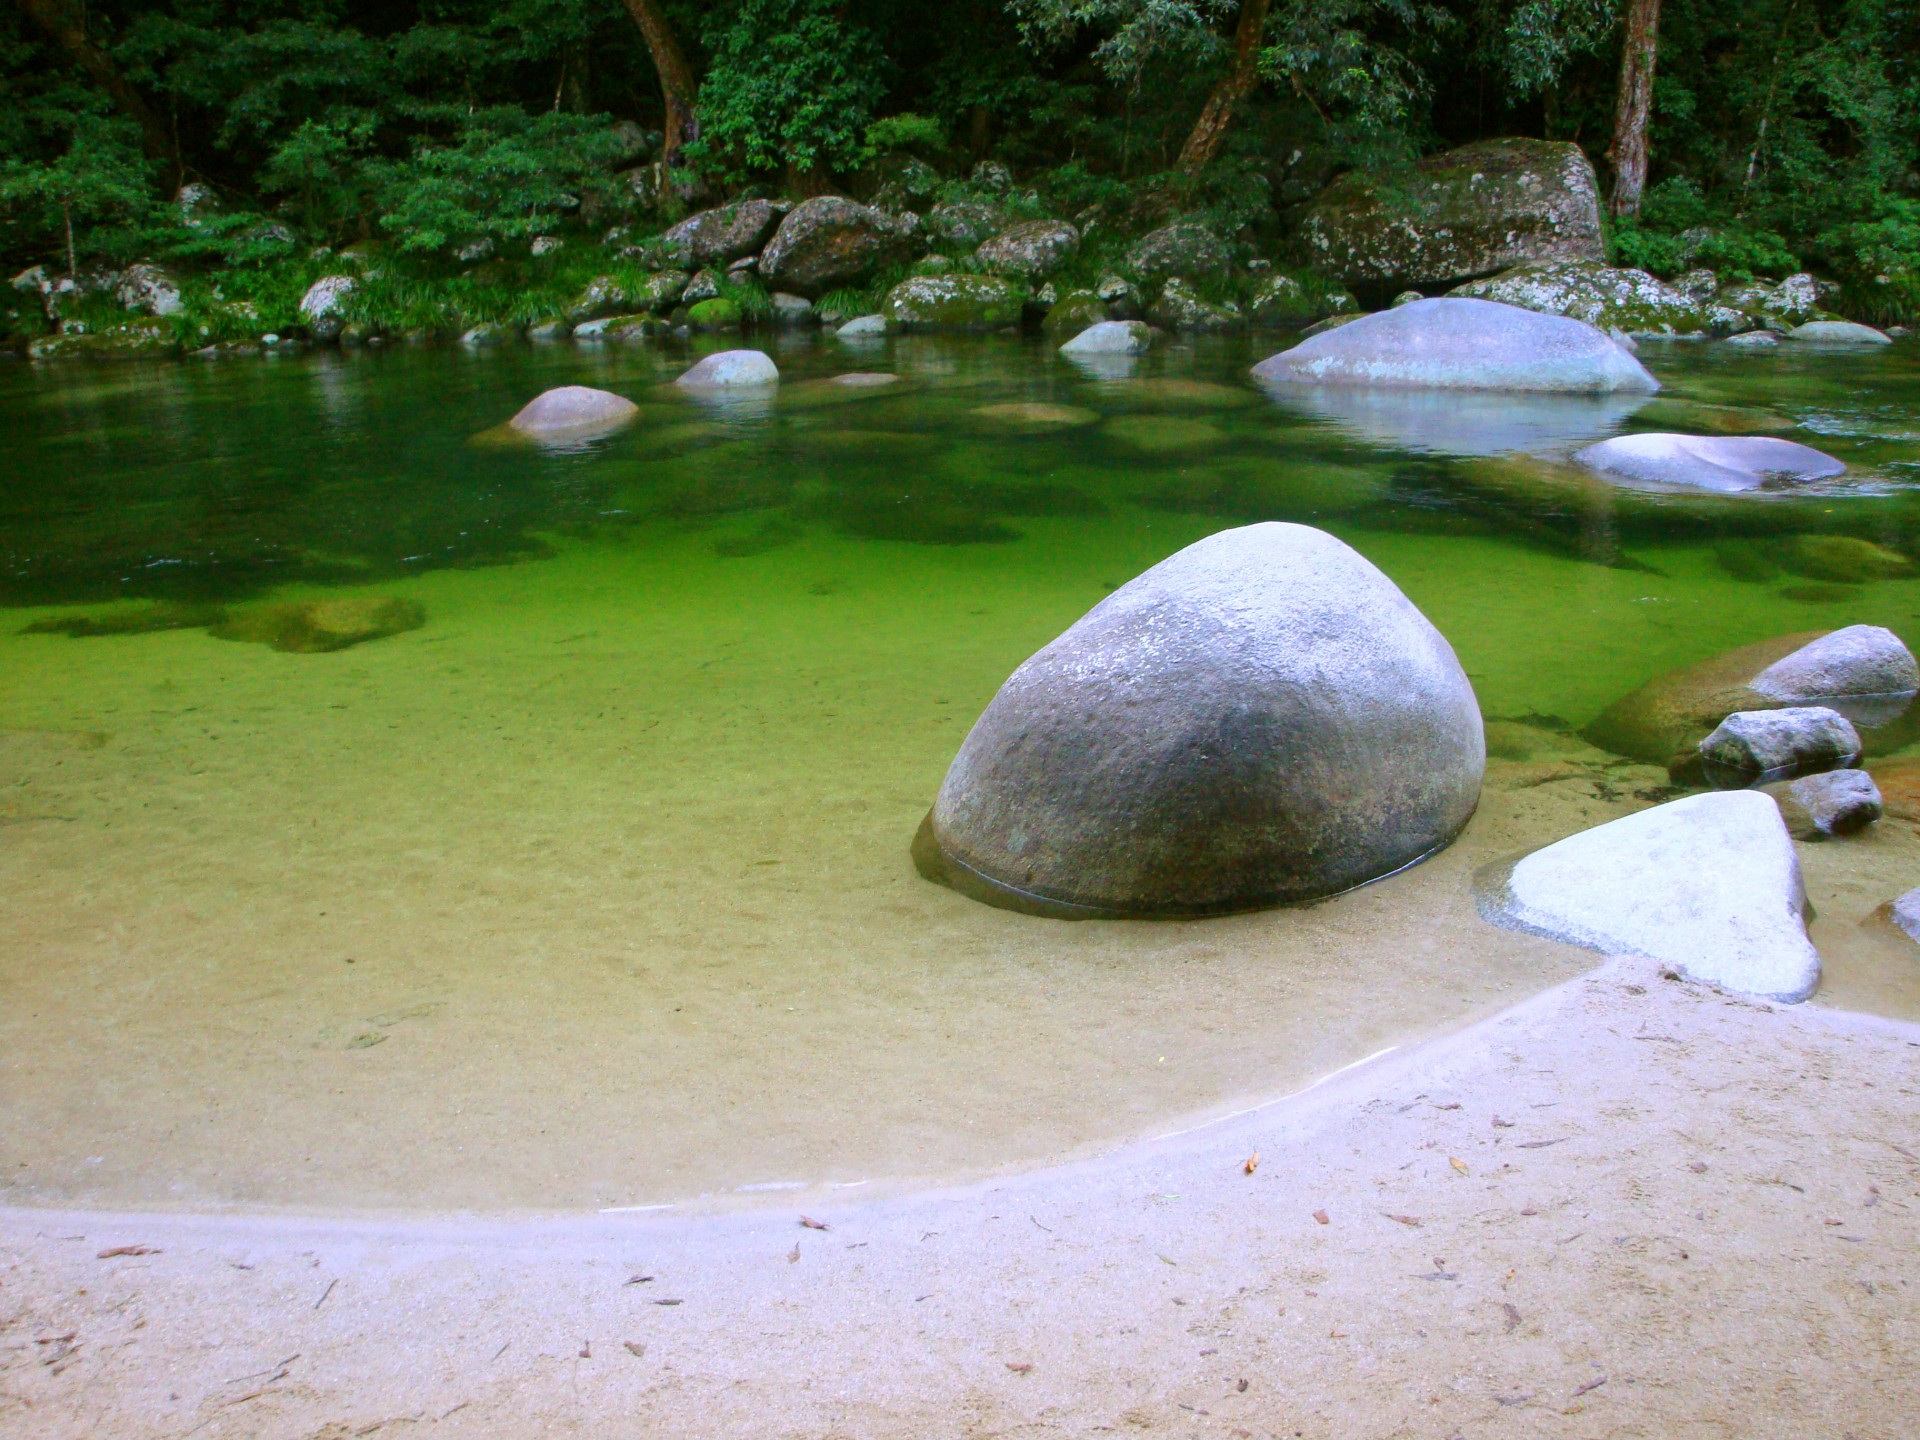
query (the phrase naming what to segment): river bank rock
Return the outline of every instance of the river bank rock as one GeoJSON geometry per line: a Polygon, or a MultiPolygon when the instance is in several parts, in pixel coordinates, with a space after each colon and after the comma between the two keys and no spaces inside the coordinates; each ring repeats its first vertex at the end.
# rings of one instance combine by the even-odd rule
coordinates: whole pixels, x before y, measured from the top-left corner
{"type": "Polygon", "coordinates": [[[522,408],[507,424],[514,430],[531,438],[556,436],[575,437],[609,432],[630,422],[639,411],[632,401],[613,393],[585,386],[563,386],[546,391],[522,408]]]}
{"type": "Polygon", "coordinates": [[[1134,355],[1145,353],[1152,345],[1152,332],[1150,327],[1139,321],[1103,321],[1089,326],[1060,347],[1061,353],[1072,355],[1134,355]]]}
{"type": "Polygon", "coordinates": [[[674,384],[691,389],[714,389],[769,386],[778,383],[779,373],[774,361],[760,350],[737,349],[714,353],[703,358],[676,379],[674,384]]]}
{"type": "Polygon", "coordinates": [[[1793,341],[1835,346],[1874,346],[1892,344],[1891,338],[1883,332],[1865,325],[1839,320],[1816,320],[1799,325],[1790,331],[1786,338],[1793,341]]]}
{"type": "Polygon", "coordinates": [[[1771,798],[1754,790],[1699,794],[1645,810],[1559,841],[1483,878],[1480,900],[1483,916],[1492,923],[1612,954],[1648,956],[1686,977],[1740,994],[1793,1004],[1811,997],[1820,982],[1820,960],[1805,931],[1806,897],[1798,859],[1779,809],[1771,798]]]}
{"type": "Polygon", "coordinates": [[[235,613],[209,630],[215,638],[248,643],[260,643],[285,653],[329,653],[419,628],[425,623],[425,611],[417,601],[403,598],[370,596],[300,601],[255,606],[235,613]]]}
{"type": "Polygon", "coordinates": [[[1645,432],[1612,438],[1577,452],[1572,458],[1577,463],[1606,476],[1647,485],[1730,493],[1758,490],[1780,482],[1801,482],[1829,478],[1845,473],[1845,464],[1811,447],[1778,438],[1730,436],[1707,437],[1658,432],[1645,432]]]}
{"type": "Polygon", "coordinates": [[[1850,766],[1860,757],[1861,745],[1858,733],[1844,716],[1824,706],[1793,706],[1775,709],[1730,713],[1699,745],[1699,753],[1709,764],[1748,774],[1802,773],[1850,766]]]}
{"type": "Polygon", "coordinates": [[[358,287],[358,278],[348,275],[329,275],[315,281],[304,294],[298,308],[300,318],[315,339],[325,341],[337,338],[345,323],[344,302],[358,287]]]}
{"type": "Polygon", "coordinates": [[[121,278],[115,293],[120,304],[126,309],[158,318],[163,318],[179,313],[184,303],[179,282],[174,276],[157,265],[143,262],[130,266],[121,278]]]}
{"type": "Polygon", "coordinates": [[[910,259],[915,253],[918,219],[908,216],[895,216],[840,196],[823,196],[804,201],[788,212],[761,254],[759,270],[769,283],[809,298],[818,298],[824,291],[859,280],[875,270],[910,259]]]}
{"type": "Polygon", "coordinates": [[[1074,335],[1098,324],[1109,322],[1110,314],[1107,305],[1090,291],[1076,290],[1057,296],[1042,323],[1042,329],[1051,334],[1064,333],[1074,335]]]}
{"type": "Polygon", "coordinates": [[[1025,284],[1002,276],[960,274],[910,277],[889,291],[881,308],[888,328],[904,331],[989,331],[1020,323],[1027,295],[1025,284]]]}
{"type": "Polygon", "coordinates": [[[1559,261],[1528,264],[1452,288],[1451,295],[1497,301],[1544,313],[1576,318],[1603,330],[1640,338],[1702,333],[1712,328],[1708,308],[1642,270],[1613,268],[1597,261],[1559,261]]]}
{"type": "Polygon", "coordinates": [[[1659,384],[1634,357],[1600,331],[1582,322],[1482,300],[1442,297],[1370,314],[1316,335],[1254,367],[1252,374],[1264,383],[1482,389],[1590,393],[1659,390],[1659,384]]]}
{"type": "Polygon", "coordinates": [[[1315,269],[1340,276],[1347,284],[1399,287],[1456,283],[1531,262],[1604,260],[1598,182],[1590,162],[1576,144],[1513,137],[1484,141],[1425,158],[1407,176],[1379,177],[1356,171],[1335,182],[1308,208],[1301,225],[1302,241],[1315,269]]]}
{"type": "Polygon", "coordinates": [[[875,314],[856,317],[839,326],[835,332],[835,338],[847,341],[876,340],[884,339],[887,333],[886,318],[882,315],[875,314]]]}
{"type": "Polygon", "coordinates": [[[936,205],[927,213],[924,224],[927,231],[938,238],[960,245],[977,245],[1001,230],[1005,223],[1004,214],[998,206],[982,201],[956,201],[936,205]]]}
{"type": "Polygon", "coordinates": [[[1275,328],[1300,328],[1330,317],[1355,311],[1358,303],[1344,290],[1325,290],[1316,285],[1310,286],[1294,275],[1277,272],[1257,281],[1248,299],[1247,314],[1254,325],[1275,328]]]}
{"type": "Polygon", "coordinates": [[[1920,688],[1920,667],[1898,637],[1882,627],[1858,625],[1831,632],[1796,633],[1740,647],[1657,677],[1607,708],[1579,733],[1591,743],[1615,753],[1654,763],[1668,763],[1678,754],[1694,752],[1700,740],[1734,712],[1819,704],[1838,711],[1873,739],[1872,731],[1901,717],[1920,688]]]}
{"type": "Polygon", "coordinates": [[[1192,285],[1182,278],[1176,277],[1167,281],[1149,311],[1150,319],[1167,330],[1203,333],[1221,333],[1242,328],[1245,322],[1239,307],[1231,301],[1217,303],[1209,301],[1192,285]]]}
{"type": "Polygon", "coordinates": [[[1268,523],[1217,533],[1181,551],[1120,588],[1014,672],[966,737],[913,848],[921,873],[995,905],[1066,918],[1193,915],[1243,910],[1336,893],[1406,866],[1450,842],[1476,805],[1485,760],[1480,714],[1471,686],[1446,641],[1384,575],[1334,536],[1300,525],[1268,523]]]}
{"type": "Polygon", "coordinates": [[[990,272],[1031,281],[1044,279],[1065,264],[1078,250],[1081,237],[1077,227],[1061,220],[1037,220],[1018,224],[992,236],[977,248],[975,259],[990,272]]]}
{"type": "Polygon", "coordinates": [[[687,269],[726,264],[759,251],[781,220],[785,207],[764,199],[751,199],[693,214],[664,231],[660,239],[681,258],[675,268],[687,269]]]}
{"type": "Polygon", "coordinates": [[[1178,220],[1149,233],[1129,247],[1120,266],[1143,290],[1152,292],[1172,278],[1193,280],[1226,275],[1232,259],[1225,245],[1213,231],[1196,221],[1178,220]]]}
{"type": "Polygon", "coordinates": [[[168,358],[180,354],[181,347],[165,320],[143,317],[104,327],[96,331],[71,330],[34,339],[27,346],[28,356],[36,362],[75,359],[114,361],[168,358]]]}

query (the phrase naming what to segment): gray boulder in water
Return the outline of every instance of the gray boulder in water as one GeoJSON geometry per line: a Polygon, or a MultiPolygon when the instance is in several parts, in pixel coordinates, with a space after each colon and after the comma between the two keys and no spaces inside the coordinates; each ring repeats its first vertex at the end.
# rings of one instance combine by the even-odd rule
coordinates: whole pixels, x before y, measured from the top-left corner
{"type": "Polygon", "coordinates": [[[1612,438],[1575,453],[1573,460],[1606,476],[1638,484],[1733,493],[1761,489],[1770,482],[1827,479],[1846,473],[1846,464],[1812,447],[1773,437],[1737,436],[1694,436],[1656,431],[1612,438]]]}
{"type": "Polygon", "coordinates": [[[1308,526],[1268,523],[1218,533],[1182,550],[1116,591],[1013,673],[966,737],[913,848],[921,873],[994,905],[1063,918],[1179,916],[1231,912],[1334,894],[1405,867],[1449,843],[1476,807],[1486,757],[1478,701],[1449,644],[1386,576],[1340,540],[1308,526]]]}
{"type": "Polygon", "coordinates": [[[1489,301],[1440,296],[1368,315],[1319,334],[1253,367],[1253,375],[1262,382],[1358,386],[1481,389],[1575,393],[1654,392],[1660,385],[1628,351],[1590,324],[1489,301]]]}
{"type": "Polygon", "coordinates": [[[1663,963],[1684,975],[1738,993],[1791,1003],[1807,999],[1819,985],[1821,962],[1805,931],[1806,895],[1795,849],[1776,803],[1756,790],[1693,795],[1581,832],[1482,877],[1479,908],[1489,922],[1617,955],[1642,955],[1663,963]]]}
{"type": "Polygon", "coordinates": [[[1799,325],[1789,332],[1787,338],[1791,340],[1829,345],[1870,346],[1891,344],[1891,338],[1880,330],[1859,323],[1836,320],[1816,320],[1799,325]]]}
{"type": "Polygon", "coordinates": [[[1714,731],[1700,742],[1699,751],[1708,763],[1751,774],[1802,773],[1851,766],[1860,756],[1861,741],[1852,723],[1836,711],[1825,706],[1797,706],[1774,709],[1736,712],[1727,716],[1714,731]]]}
{"type": "Polygon", "coordinates": [[[1138,321],[1109,321],[1093,323],[1059,348],[1061,352],[1072,355],[1133,355],[1146,352],[1152,345],[1152,332],[1150,326],[1138,321]]]}
{"type": "Polygon", "coordinates": [[[1883,798],[1867,770],[1845,767],[1762,788],[1778,802],[1784,819],[1794,837],[1815,840],[1853,834],[1880,820],[1884,812],[1883,798]]]}
{"type": "Polygon", "coordinates": [[[738,349],[719,352],[706,356],[676,379],[676,385],[694,389],[767,386],[779,382],[779,372],[774,362],[765,353],[755,350],[738,349]]]}
{"type": "Polygon", "coordinates": [[[584,386],[565,386],[546,391],[524,407],[508,423],[513,430],[530,437],[564,436],[573,437],[610,431],[629,422],[637,412],[637,406],[626,398],[606,391],[584,386]]]}

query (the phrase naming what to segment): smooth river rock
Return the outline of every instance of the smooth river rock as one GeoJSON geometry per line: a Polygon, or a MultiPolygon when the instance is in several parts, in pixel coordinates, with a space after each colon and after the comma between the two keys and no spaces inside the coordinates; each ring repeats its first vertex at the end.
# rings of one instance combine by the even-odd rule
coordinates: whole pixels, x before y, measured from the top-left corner
{"type": "Polygon", "coordinates": [[[1466,823],[1478,799],[1486,752],[1476,697],[1449,644],[1385,575],[1337,538],[1306,526],[1271,522],[1218,533],[1187,547],[1117,590],[1013,673],[966,737],[913,848],[921,873],[994,905],[1063,918],[1184,916],[1231,912],[1334,894],[1405,867],[1449,843],[1466,823]]]}
{"type": "Polygon", "coordinates": [[[1152,328],[1140,321],[1110,321],[1093,323],[1059,348],[1061,353],[1071,355],[1132,355],[1146,352],[1152,344],[1152,328]]]}
{"type": "Polygon", "coordinates": [[[1617,955],[1646,955],[1690,978],[1737,993],[1791,1003],[1807,999],[1819,985],[1821,962],[1805,931],[1805,891],[1794,845],[1775,801],[1755,790],[1705,793],[1664,804],[1574,835],[1483,876],[1480,897],[1482,916],[1495,924],[1617,955]]]}
{"type": "Polygon", "coordinates": [[[1832,838],[1855,833],[1880,820],[1885,812],[1882,797],[1871,775],[1863,769],[1842,768],[1760,788],[1777,802],[1791,833],[1797,838],[1814,840],[1832,838]]]}
{"type": "Polygon", "coordinates": [[[719,352],[705,357],[675,380],[675,384],[694,389],[767,386],[779,382],[779,372],[771,358],[757,350],[740,349],[719,352]]]}
{"type": "Polygon", "coordinates": [[[1595,393],[1658,391],[1660,383],[1626,350],[1590,324],[1490,301],[1441,296],[1370,314],[1311,337],[1254,367],[1252,374],[1264,383],[1595,393]]]}
{"type": "Polygon", "coordinates": [[[1791,340],[1829,345],[1864,346],[1886,345],[1892,343],[1890,337],[1878,329],[1857,323],[1837,321],[1812,321],[1799,325],[1789,332],[1787,338],[1791,340]]]}
{"type": "Polygon", "coordinates": [[[608,432],[630,422],[639,408],[627,398],[606,391],[584,386],[563,386],[543,392],[507,422],[513,430],[530,437],[563,436],[569,438],[608,432]]]}
{"type": "Polygon", "coordinates": [[[1655,763],[1670,763],[1676,755],[1695,751],[1700,740],[1734,712],[1817,704],[1836,710],[1865,731],[1871,749],[1874,728],[1889,725],[1908,709],[1920,684],[1920,668],[1899,638],[1882,627],[1861,625],[1828,633],[1804,632],[1742,646],[1656,677],[1605,709],[1580,732],[1591,743],[1615,753],[1655,763]]]}
{"type": "Polygon", "coordinates": [[[1846,464],[1816,449],[1791,441],[1765,436],[1697,436],[1656,431],[1612,438],[1575,453],[1574,461],[1606,476],[1638,484],[1728,493],[1757,490],[1781,482],[1802,482],[1844,475],[1846,464]]]}
{"type": "Polygon", "coordinates": [[[1700,754],[1708,763],[1750,774],[1781,774],[1833,769],[1852,765],[1860,755],[1861,741],[1853,725],[1837,711],[1823,706],[1796,706],[1729,714],[1699,745],[1700,754]]]}

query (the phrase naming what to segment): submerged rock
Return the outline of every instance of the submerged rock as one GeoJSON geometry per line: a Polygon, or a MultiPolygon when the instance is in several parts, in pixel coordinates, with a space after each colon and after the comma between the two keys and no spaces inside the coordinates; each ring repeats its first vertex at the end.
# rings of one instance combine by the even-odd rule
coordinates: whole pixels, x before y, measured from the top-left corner
{"type": "Polygon", "coordinates": [[[205,628],[221,623],[228,616],[225,607],[213,602],[177,601],[161,601],[132,609],[116,609],[100,615],[65,616],[37,621],[22,628],[22,634],[63,634],[73,638],[88,638],[145,634],[191,628],[205,628]]]}
{"type": "Polygon", "coordinates": [[[1707,763],[1748,774],[1802,773],[1850,766],[1860,757],[1860,736],[1848,720],[1834,710],[1820,705],[1730,713],[1698,746],[1707,763]]]}
{"type": "Polygon", "coordinates": [[[247,609],[212,627],[210,633],[220,639],[269,645],[274,650],[291,653],[326,653],[416,629],[425,623],[425,610],[415,600],[391,597],[353,597],[272,604],[247,609]]]}
{"type": "Polygon", "coordinates": [[[1805,892],[1796,853],[1776,803],[1757,791],[1705,793],[1664,804],[1572,836],[1485,877],[1479,903],[1489,922],[1613,954],[1647,956],[1686,976],[1733,992],[1789,1003],[1808,999],[1820,983],[1820,960],[1805,931],[1805,892]]]}
{"type": "Polygon", "coordinates": [[[1317,335],[1253,367],[1254,376],[1265,383],[1485,389],[1566,392],[1658,391],[1660,385],[1633,356],[1597,329],[1582,322],[1482,300],[1441,297],[1371,314],[1317,335]]]}
{"type": "Polygon", "coordinates": [[[976,331],[995,330],[1019,323],[1028,293],[1024,283],[998,276],[951,274],[907,278],[888,292],[882,307],[888,328],[910,331],[976,331]]]}
{"type": "Polygon", "coordinates": [[[1480,715],[1472,689],[1447,642],[1384,575],[1338,539],[1305,526],[1269,523],[1219,533],[1186,548],[1116,591],[1013,673],[967,736],[914,846],[920,872],[993,904],[1063,918],[1192,915],[1242,910],[1337,893],[1415,862],[1451,841],[1475,809],[1485,760],[1480,715]]]}
{"type": "Polygon", "coordinates": [[[1145,353],[1152,344],[1152,332],[1149,326],[1140,321],[1101,321],[1091,325],[1060,347],[1061,353],[1072,355],[1104,355],[1119,354],[1132,355],[1145,353]]]}
{"type": "Polygon", "coordinates": [[[771,358],[757,350],[738,349],[719,352],[705,357],[677,378],[676,385],[694,389],[768,386],[779,382],[779,372],[771,358]]]}
{"type": "Polygon", "coordinates": [[[1100,419],[1097,412],[1084,407],[1037,402],[1006,402],[977,407],[971,413],[975,416],[997,426],[1022,429],[1075,428],[1095,423],[1100,419]]]}
{"type": "Polygon", "coordinates": [[[1646,762],[1667,763],[1679,754],[1694,752],[1700,740],[1734,712],[1816,704],[1835,709],[1868,732],[1901,716],[1920,687],[1920,667],[1900,639],[1880,626],[1854,626],[1834,632],[1794,634],[1744,646],[1658,677],[1608,707],[1581,731],[1582,736],[1599,747],[1646,762]]]}
{"type": "Polygon", "coordinates": [[[1881,819],[1884,812],[1882,797],[1871,776],[1864,770],[1844,767],[1761,788],[1775,800],[1790,831],[1796,838],[1817,839],[1854,834],[1881,819]]]}
{"type": "Polygon", "coordinates": [[[1405,178],[1355,171],[1335,182],[1309,207],[1300,230],[1316,269],[1341,276],[1349,284],[1413,286],[1459,282],[1529,262],[1605,259],[1595,170],[1577,144],[1511,137],[1485,141],[1427,157],[1405,178]]]}
{"type": "Polygon", "coordinates": [[[1835,477],[1846,472],[1845,464],[1811,447],[1772,437],[1706,437],[1658,432],[1648,432],[1612,438],[1577,452],[1572,459],[1596,472],[1636,483],[1730,493],[1758,490],[1778,482],[1801,482],[1835,477]]]}
{"type": "Polygon", "coordinates": [[[631,422],[639,408],[627,398],[606,391],[584,386],[566,386],[552,389],[535,398],[507,423],[513,430],[533,438],[560,436],[572,438],[609,432],[631,422]]]}
{"type": "Polygon", "coordinates": [[[877,314],[855,317],[840,326],[835,332],[835,338],[846,340],[881,339],[887,335],[887,324],[884,316],[877,314]]]}
{"type": "Polygon", "coordinates": [[[1893,926],[1920,945],[1920,886],[1906,892],[1881,906],[1875,913],[1875,917],[1893,926]]]}
{"type": "Polygon", "coordinates": [[[1890,337],[1881,331],[1865,325],[1846,321],[1827,320],[1806,322],[1790,331],[1787,338],[1794,341],[1819,343],[1828,345],[1869,346],[1892,344],[1890,337]]]}

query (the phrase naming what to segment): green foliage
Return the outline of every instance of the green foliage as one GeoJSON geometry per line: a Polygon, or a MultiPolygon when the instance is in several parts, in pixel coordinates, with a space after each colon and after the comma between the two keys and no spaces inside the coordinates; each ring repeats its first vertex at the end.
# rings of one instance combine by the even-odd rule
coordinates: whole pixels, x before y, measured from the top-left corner
{"type": "Polygon", "coordinates": [[[65,253],[69,270],[78,269],[79,258],[123,259],[130,255],[140,239],[140,224],[152,206],[150,177],[140,152],[138,131],[128,122],[95,114],[75,115],[64,151],[47,160],[11,159],[0,165],[0,203],[41,245],[54,245],[65,253]]]}
{"type": "Polygon", "coordinates": [[[876,120],[865,131],[865,150],[869,156],[906,152],[929,156],[936,156],[946,148],[946,129],[938,119],[911,113],[901,113],[876,120]]]}
{"type": "Polygon", "coordinates": [[[1723,280],[1742,282],[1760,276],[1778,278],[1801,268],[1797,257],[1778,232],[1751,224],[1710,201],[1692,181],[1676,176],[1648,190],[1639,219],[1616,219],[1608,234],[1609,252],[1615,263],[1644,269],[1658,276],[1671,277],[1691,267],[1713,269],[1723,280]]]}
{"type": "Polygon", "coordinates": [[[713,56],[700,92],[701,137],[687,149],[691,159],[708,172],[733,182],[785,167],[795,174],[812,174],[850,167],[866,158],[868,130],[883,92],[885,57],[870,32],[844,23],[833,0],[743,0],[706,32],[713,56]]]}

